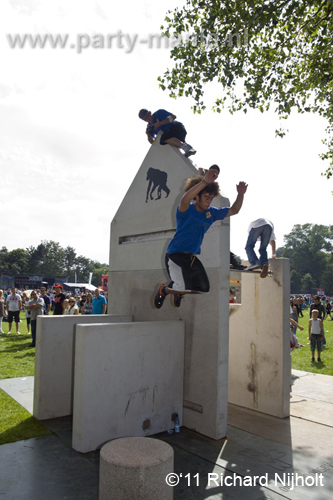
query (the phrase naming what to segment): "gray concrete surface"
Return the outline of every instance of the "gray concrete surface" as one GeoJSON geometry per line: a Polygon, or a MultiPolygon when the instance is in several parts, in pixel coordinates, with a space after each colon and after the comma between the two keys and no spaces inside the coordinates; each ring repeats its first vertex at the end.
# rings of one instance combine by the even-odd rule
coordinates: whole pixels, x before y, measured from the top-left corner
{"type": "Polygon", "coordinates": [[[78,451],[84,453],[98,449],[111,440],[126,436],[148,436],[167,431],[173,425],[172,416],[177,413],[182,424],[183,402],[184,357],[184,343],[185,323],[180,321],[160,321],[158,322],[139,322],[91,325],[77,325],[76,333],[73,420],[73,448],[78,451]]]}
{"type": "MultiPolygon", "coordinates": [[[[333,450],[332,399],[333,377],[294,371],[291,398],[291,418],[281,419],[231,405],[229,407],[227,438],[215,441],[182,427],[179,434],[162,433],[154,437],[173,446],[175,457],[174,469],[175,473],[174,500],[181,500],[283,500],[331,500],[333,496],[333,450]],[[296,481],[318,482],[313,486],[284,487],[281,483],[283,478],[296,481]],[[259,476],[253,485],[243,483],[253,481],[254,476],[259,476]]],[[[44,422],[54,433],[53,435],[0,446],[0,497],[9,500],[59,500],[64,498],[72,500],[98,500],[99,452],[94,452],[82,455],[71,449],[71,417],[65,417],[44,422]]],[[[31,386],[31,378],[0,380],[0,387],[26,406],[26,396],[31,386]]]]}

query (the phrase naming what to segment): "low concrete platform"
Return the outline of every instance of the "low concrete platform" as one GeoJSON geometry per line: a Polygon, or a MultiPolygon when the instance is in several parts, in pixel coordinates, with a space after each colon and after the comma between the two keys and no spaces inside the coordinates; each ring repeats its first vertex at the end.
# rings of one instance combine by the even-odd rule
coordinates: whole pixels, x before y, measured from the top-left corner
{"type": "MultiPolygon", "coordinates": [[[[170,444],[174,448],[175,458],[174,495],[174,500],[239,500],[243,498],[250,500],[276,500],[293,499],[330,500],[333,496],[333,377],[294,371],[291,398],[291,418],[280,419],[229,405],[228,432],[226,439],[215,441],[182,427],[180,433],[169,435],[165,433],[153,436],[170,444]],[[315,485],[294,486],[295,480],[315,485]]],[[[65,417],[43,422],[55,435],[18,442],[0,446],[0,497],[9,500],[43,499],[98,500],[99,451],[82,455],[71,448],[71,417],[65,417]]],[[[28,394],[30,390],[32,406],[32,377],[0,380],[0,387],[29,410],[28,394]]]]}

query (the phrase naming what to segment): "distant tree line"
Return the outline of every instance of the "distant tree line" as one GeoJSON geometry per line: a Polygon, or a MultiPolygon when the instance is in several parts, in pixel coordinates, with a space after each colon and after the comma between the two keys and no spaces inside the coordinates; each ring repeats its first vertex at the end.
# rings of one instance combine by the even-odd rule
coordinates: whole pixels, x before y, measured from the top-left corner
{"type": "Polygon", "coordinates": [[[291,275],[291,293],[311,293],[312,288],[323,288],[328,295],[333,295],[333,226],[327,226],[307,223],[303,225],[296,224],[290,233],[284,236],[285,245],[277,250],[277,257],[285,257],[290,259],[291,275]]]}
{"type": "Polygon", "coordinates": [[[31,246],[26,249],[20,248],[10,251],[4,246],[0,250],[0,273],[12,275],[17,274],[56,275],[68,275],[70,283],[75,281],[75,272],[77,277],[77,282],[85,283],[88,282],[90,272],[93,272],[92,284],[96,286],[101,285],[101,278],[103,274],[108,274],[108,265],[104,263],[103,264],[85,257],[77,255],[75,249],[69,246],[64,248],[58,243],[51,241],[43,241],[36,247],[31,246]]]}

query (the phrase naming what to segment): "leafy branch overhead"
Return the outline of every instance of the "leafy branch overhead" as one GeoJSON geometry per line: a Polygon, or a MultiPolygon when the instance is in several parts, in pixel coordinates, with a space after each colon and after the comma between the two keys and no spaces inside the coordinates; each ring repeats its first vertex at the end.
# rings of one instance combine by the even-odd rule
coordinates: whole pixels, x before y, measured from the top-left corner
{"type": "MultiPolygon", "coordinates": [[[[226,106],[231,113],[241,110],[245,112],[251,107],[263,112],[273,106],[280,118],[286,119],[294,108],[300,113],[311,112],[316,113],[327,120],[326,137],[323,141],[327,151],[320,158],[330,160],[331,165],[324,174],[329,179],[333,174],[333,52],[332,44],[333,26],[333,0],[282,0],[250,1],[187,0],[185,7],[168,12],[167,26],[162,26],[163,34],[177,40],[170,54],[176,65],[159,77],[160,87],[164,90],[169,89],[171,97],[189,96],[194,99],[193,112],[201,112],[204,108],[204,85],[209,82],[218,82],[221,86],[221,95],[216,98],[214,108],[218,113],[226,106]]],[[[281,128],[276,134],[283,136],[284,132],[281,128]]]]}

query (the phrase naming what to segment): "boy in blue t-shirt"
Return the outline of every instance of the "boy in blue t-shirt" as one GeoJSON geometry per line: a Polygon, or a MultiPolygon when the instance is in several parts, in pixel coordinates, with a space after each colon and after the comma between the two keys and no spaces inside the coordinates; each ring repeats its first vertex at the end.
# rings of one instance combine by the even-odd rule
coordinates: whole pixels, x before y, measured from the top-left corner
{"type": "Polygon", "coordinates": [[[158,110],[152,114],[151,112],[146,109],[141,109],[139,113],[140,118],[148,123],[146,130],[148,140],[152,145],[158,132],[162,130],[163,133],[160,139],[160,144],[163,145],[167,144],[182,149],[185,153],[185,157],[188,157],[197,153],[185,140],[187,133],[184,125],[180,122],[176,121],[176,115],[173,114],[163,109],[158,110]]]}
{"type": "Polygon", "coordinates": [[[247,187],[246,182],[240,182],[237,186],[238,195],[232,207],[215,208],[210,206],[214,198],[219,195],[219,185],[215,181],[220,173],[218,165],[213,165],[205,174],[187,180],[184,188],[185,192],[180,202],[176,213],[177,225],[176,232],[168,246],[165,260],[168,273],[171,280],[170,285],[160,284],[154,302],[156,308],[161,308],[167,295],[172,293],[172,303],[175,307],[179,307],[184,294],[207,293],[210,287],[208,277],[202,264],[195,254],[201,254],[201,245],[205,233],[214,222],[237,214],[241,208],[247,187]]]}

